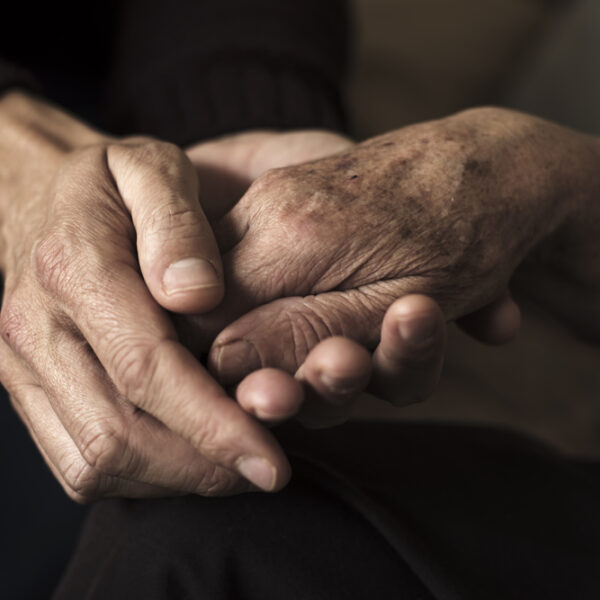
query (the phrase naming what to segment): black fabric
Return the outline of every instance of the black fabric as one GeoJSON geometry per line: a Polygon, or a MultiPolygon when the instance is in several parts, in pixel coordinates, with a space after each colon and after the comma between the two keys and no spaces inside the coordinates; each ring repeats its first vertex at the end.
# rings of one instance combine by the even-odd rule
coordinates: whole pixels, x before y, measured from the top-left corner
{"type": "Polygon", "coordinates": [[[354,509],[320,484],[322,474],[311,465],[296,460],[294,481],[280,494],[253,494],[217,499],[191,497],[144,501],[118,500],[101,502],[93,509],[73,561],[60,588],[54,596],[55,600],[76,598],[80,600],[120,599],[171,600],[181,599],[226,600],[326,600],[341,598],[351,600],[412,598],[425,600],[432,597],[380,533],[354,509]]]}
{"type": "Polygon", "coordinates": [[[99,127],[118,134],[147,134],[183,145],[220,134],[255,128],[291,128],[318,127],[341,130],[347,126],[342,98],[348,47],[348,14],[345,0],[286,2],[278,0],[147,0],[121,0],[92,5],[70,2],[17,4],[6,9],[0,46],[0,92],[10,87],[41,88],[41,94],[62,106],[70,108],[99,127]]]}
{"type": "Polygon", "coordinates": [[[465,599],[591,599],[600,597],[600,579],[597,575],[600,564],[600,472],[589,464],[583,465],[568,459],[550,447],[518,434],[487,427],[414,424],[355,424],[332,430],[308,433],[298,429],[289,429],[285,437],[288,450],[318,459],[362,493],[350,495],[363,514],[367,515],[437,598],[452,600],[465,599]]]}
{"type": "Polygon", "coordinates": [[[28,2],[11,2],[2,7],[2,23],[0,39],[0,58],[4,59],[0,67],[0,92],[10,88],[19,88],[34,92],[66,109],[73,111],[80,117],[99,127],[106,128],[107,123],[103,116],[105,99],[105,86],[112,58],[112,47],[114,43],[115,11],[119,0],[106,0],[101,3],[84,3],[67,0],[56,2],[43,2],[39,0],[32,0],[28,2]],[[10,78],[7,74],[15,69],[24,74],[21,82],[10,78]]]}
{"type": "Polygon", "coordinates": [[[253,600],[258,599],[382,598],[459,600],[560,599],[594,600],[600,597],[600,512],[600,472],[596,465],[579,465],[544,446],[519,435],[487,428],[424,424],[352,424],[332,430],[313,433],[290,427],[279,434],[289,452],[294,453],[294,480],[284,492],[275,495],[257,494],[221,499],[185,498],[157,501],[106,501],[94,507],[74,559],[55,599],[143,598],[153,600],[188,598],[253,600]]]}
{"type": "Polygon", "coordinates": [[[86,513],[85,507],[77,505],[68,498],[47,467],[25,428],[10,405],[6,392],[0,386],[0,598],[4,600],[48,600],[74,548],[80,526],[86,513]]]}
{"type": "Polygon", "coordinates": [[[161,0],[129,0],[120,14],[112,86],[112,120],[121,132],[132,127],[181,144],[235,130],[262,127],[288,128],[321,127],[338,130],[346,127],[341,97],[346,66],[348,17],[345,0],[305,0],[301,2],[283,2],[279,0],[234,0],[179,2],[175,11],[172,4],[161,0]]]}

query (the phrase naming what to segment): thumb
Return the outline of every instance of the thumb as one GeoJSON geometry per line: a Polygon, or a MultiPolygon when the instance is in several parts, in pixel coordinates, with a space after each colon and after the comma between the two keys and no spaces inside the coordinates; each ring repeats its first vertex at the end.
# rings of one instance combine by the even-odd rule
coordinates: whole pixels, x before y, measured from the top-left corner
{"type": "Polygon", "coordinates": [[[135,230],[139,264],[145,282],[154,299],[163,307],[174,312],[189,313],[204,312],[213,308],[221,301],[224,291],[221,260],[213,233],[199,202],[197,177],[193,167],[183,152],[172,144],[143,140],[138,143],[109,146],[107,153],[107,162],[123,201],[131,215],[135,230]]]}
{"type": "Polygon", "coordinates": [[[376,347],[379,335],[379,326],[388,305],[379,303],[359,290],[331,292],[312,296],[279,299],[254,309],[228,326],[215,340],[209,354],[209,367],[224,385],[236,384],[247,374],[262,367],[275,367],[293,373],[298,369],[312,348],[325,338],[337,335],[352,339],[369,348],[376,347]]]}

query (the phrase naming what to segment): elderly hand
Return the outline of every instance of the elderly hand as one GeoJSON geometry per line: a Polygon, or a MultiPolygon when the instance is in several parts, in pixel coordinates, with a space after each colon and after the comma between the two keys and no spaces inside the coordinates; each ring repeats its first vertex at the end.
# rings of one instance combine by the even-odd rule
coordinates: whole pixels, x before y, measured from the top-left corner
{"type": "MultiPolygon", "coordinates": [[[[5,280],[1,317],[0,378],[48,464],[69,495],[80,502],[104,496],[147,496],[189,492],[208,495],[230,493],[250,488],[248,481],[265,490],[279,489],[289,478],[289,464],[273,436],[235,402],[178,341],[175,329],[166,311],[199,312],[215,307],[223,295],[222,267],[213,235],[199,204],[196,173],[184,154],[174,146],[142,138],[117,140],[100,135],[57,109],[20,93],[9,93],[0,99],[1,158],[0,162],[1,258],[5,280]]],[[[262,370],[246,383],[240,394],[269,399],[272,395],[297,405],[302,392],[298,383],[283,373],[262,370]]]]}
{"type": "MultiPolygon", "coordinates": [[[[246,390],[246,382],[238,387],[239,402],[246,410],[264,421],[274,423],[295,416],[307,426],[316,427],[330,426],[344,421],[350,416],[354,402],[364,391],[368,383],[371,392],[383,397],[425,398],[435,387],[442,367],[445,339],[445,325],[440,309],[430,298],[415,296],[404,296],[390,308],[382,326],[381,342],[372,357],[358,344],[348,338],[338,337],[327,338],[311,350],[294,376],[303,383],[304,397],[300,404],[270,394],[269,399],[253,394],[239,394],[246,390]],[[405,331],[426,328],[436,331],[425,343],[408,341],[399,334],[401,324],[405,331]]],[[[350,150],[355,144],[343,136],[323,131],[307,131],[280,133],[264,131],[238,134],[198,144],[188,149],[188,155],[197,169],[203,192],[205,210],[215,224],[237,202],[253,181],[269,169],[298,164],[350,150]]],[[[488,337],[501,326],[503,312],[500,305],[483,319],[479,316],[478,323],[487,323],[488,327],[472,326],[472,331],[481,338],[488,337]]],[[[199,349],[206,340],[198,337],[194,318],[176,317],[181,336],[188,344],[199,349]]]]}
{"type": "MultiPolygon", "coordinates": [[[[250,311],[218,335],[208,357],[214,373],[230,384],[259,366],[277,366],[293,373],[318,341],[332,335],[344,335],[372,348],[376,346],[383,315],[398,297],[418,292],[438,301],[447,320],[478,314],[468,326],[485,326],[487,307],[501,307],[505,322],[499,330],[512,331],[519,316],[515,306],[507,299],[507,286],[516,268],[540,242],[559,237],[578,209],[597,157],[587,137],[528,116],[497,109],[476,109],[439,121],[410,127],[360,144],[338,155],[307,164],[269,171],[257,179],[239,203],[214,226],[223,255],[228,292],[223,306],[195,322],[201,332],[250,311]]],[[[423,341],[436,334],[435,330],[415,327],[415,337],[423,341]]]]}

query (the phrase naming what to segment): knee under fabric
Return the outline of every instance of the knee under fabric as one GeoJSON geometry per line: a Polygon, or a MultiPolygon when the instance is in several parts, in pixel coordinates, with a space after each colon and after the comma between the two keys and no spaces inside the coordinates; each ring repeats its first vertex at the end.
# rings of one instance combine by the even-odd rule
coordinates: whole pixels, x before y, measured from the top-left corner
{"type": "Polygon", "coordinates": [[[54,599],[168,600],[187,599],[218,600],[252,600],[363,599],[431,598],[425,588],[387,541],[357,510],[329,491],[322,488],[312,475],[313,470],[309,465],[296,463],[297,475],[284,491],[273,495],[257,493],[225,498],[184,497],[158,500],[110,500],[99,503],[92,510],[75,557],[54,599]]]}
{"type": "Polygon", "coordinates": [[[251,494],[228,498],[189,497],[147,501],[113,500],[99,503],[91,512],[76,554],[54,600],[143,598],[149,600],[196,598],[221,600],[419,598],[504,600],[508,598],[596,600],[600,595],[596,566],[600,563],[600,470],[579,465],[547,447],[522,436],[490,428],[406,423],[402,424],[351,424],[328,431],[310,432],[292,428],[279,432],[283,445],[293,457],[294,476],[288,488],[277,494],[251,494]]]}

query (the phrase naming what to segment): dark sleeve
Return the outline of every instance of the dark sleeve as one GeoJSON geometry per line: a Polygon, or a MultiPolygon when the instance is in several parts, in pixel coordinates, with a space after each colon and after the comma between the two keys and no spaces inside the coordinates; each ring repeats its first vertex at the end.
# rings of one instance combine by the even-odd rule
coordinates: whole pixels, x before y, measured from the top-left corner
{"type": "Polygon", "coordinates": [[[10,89],[17,88],[35,92],[39,92],[39,85],[37,81],[30,71],[16,64],[6,60],[0,57],[0,96],[10,89]]]}
{"type": "Polygon", "coordinates": [[[108,99],[109,123],[117,133],[128,134],[142,132],[183,145],[220,134],[254,128],[291,128],[318,127],[344,131],[346,124],[342,96],[347,56],[348,14],[345,0],[307,0],[290,2],[279,0],[231,0],[203,1],[128,0],[121,9],[108,99]]]}

